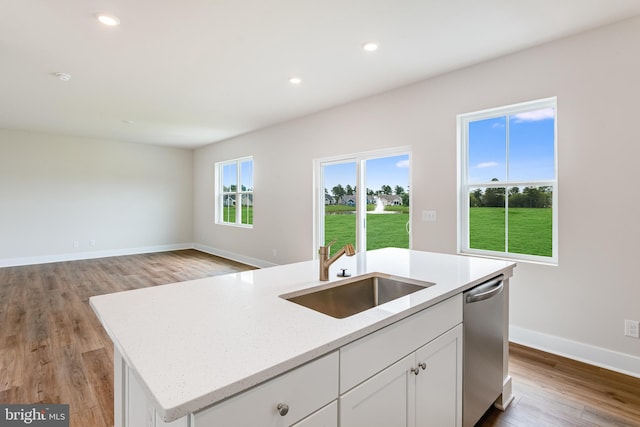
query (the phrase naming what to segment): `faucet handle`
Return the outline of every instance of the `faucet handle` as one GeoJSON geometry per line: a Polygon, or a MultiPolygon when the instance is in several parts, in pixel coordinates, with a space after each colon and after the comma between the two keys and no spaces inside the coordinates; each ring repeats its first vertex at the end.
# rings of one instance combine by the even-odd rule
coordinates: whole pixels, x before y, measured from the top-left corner
{"type": "Polygon", "coordinates": [[[337,239],[332,240],[330,243],[329,243],[324,246],[327,247],[327,248],[331,246],[337,242],[337,239]]]}
{"type": "Polygon", "coordinates": [[[322,256],[327,256],[328,258],[330,251],[330,247],[337,242],[337,239],[334,239],[329,243],[325,245],[320,246],[318,253],[322,256]]]}

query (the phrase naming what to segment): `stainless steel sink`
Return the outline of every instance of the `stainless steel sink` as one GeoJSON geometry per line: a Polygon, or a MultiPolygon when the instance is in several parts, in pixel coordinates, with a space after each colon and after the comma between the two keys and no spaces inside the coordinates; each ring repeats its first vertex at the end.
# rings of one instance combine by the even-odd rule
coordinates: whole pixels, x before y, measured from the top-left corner
{"type": "Polygon", "coordinates": [[[284,299],[336,318],[345,318],[377,306],[426,288],[434,284],[429,283],[391,277],[378,274],[370,274],[333,283],[331,287],[317,288],[280,296],[284,299]]]}

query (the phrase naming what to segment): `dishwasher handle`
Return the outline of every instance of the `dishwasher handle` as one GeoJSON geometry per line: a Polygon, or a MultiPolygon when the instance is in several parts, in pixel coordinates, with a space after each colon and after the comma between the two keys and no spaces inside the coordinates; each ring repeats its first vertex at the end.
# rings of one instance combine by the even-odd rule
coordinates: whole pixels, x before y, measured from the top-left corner
{"type": "Polygon", "coordinates": [[[465,302],[468,303],[472,303],[481,301],[489,299],[503,291],[503,276],[497,278],[483,284],[479,285],[466,293],[465,302]]]}

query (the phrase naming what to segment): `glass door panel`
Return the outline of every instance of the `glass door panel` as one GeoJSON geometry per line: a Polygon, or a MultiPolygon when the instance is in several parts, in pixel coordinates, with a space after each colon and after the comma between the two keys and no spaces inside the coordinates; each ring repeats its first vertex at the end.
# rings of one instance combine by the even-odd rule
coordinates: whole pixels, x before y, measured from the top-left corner
{"type": "Polygon", "coordinates": [[[320,242],[321,246],[336,240],[331,249],[331,254],[336,252],[345,245],[351,243],[357,251],[357,218],[356,211],[358,203],[356,194],[357,172],[357,165],[355,161],[340,163],[331,163],[322,165],[322,171],[324,194],[324,216],[323,220],[324,242],[320,242]]]}
{"type": "Polygon", "coordinates": [[[365,173],[367,213],[366,218],[366,249],[370,250],[388,247],[409,248],[410,225],[409,210],[409,155],[400,155],[366,160],[364,168],[365,173]]]}

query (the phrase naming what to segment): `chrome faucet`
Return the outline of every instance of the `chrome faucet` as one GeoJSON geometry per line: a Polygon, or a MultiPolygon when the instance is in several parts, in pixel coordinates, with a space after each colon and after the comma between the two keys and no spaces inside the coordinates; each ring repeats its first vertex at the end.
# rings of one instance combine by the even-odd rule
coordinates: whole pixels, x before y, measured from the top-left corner
{"type": "Polygon", "coordinates": [[[331,257],[329,257],[330,247],[337,241],[334,240],[325,246],[320,246],[319,251],[319,263],[320,269],[319,280],[324,281],[329,280],[329,267],[339,258],[344,254],[351,256],[355,255],[355,249],[351,244],[347,244],[331,257]]]}

